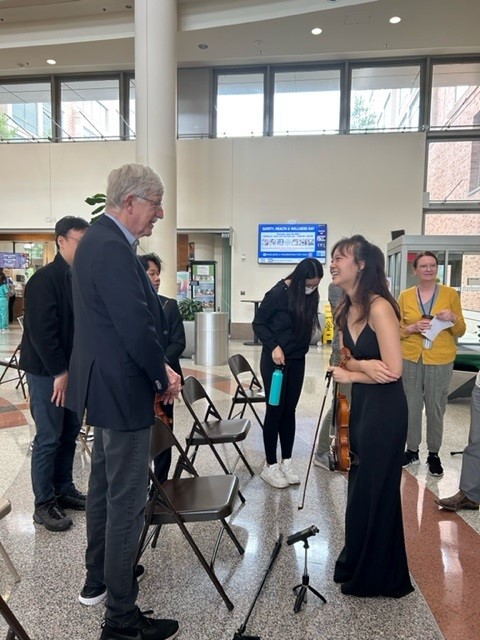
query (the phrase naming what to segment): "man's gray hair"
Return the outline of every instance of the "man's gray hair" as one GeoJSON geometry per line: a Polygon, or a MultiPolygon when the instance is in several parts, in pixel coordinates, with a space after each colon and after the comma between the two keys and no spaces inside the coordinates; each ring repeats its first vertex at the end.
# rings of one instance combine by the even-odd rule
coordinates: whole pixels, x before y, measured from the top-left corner
{"type": "Polygon", "coordinates": [[[118,209],[122,207],[127,196],[132,194],[142,197],[150,197],[154,194],[158,194],[162,198],[164,193],[164,185],[159,175],[151,167],[139,164],[130,163],[122,166],[114,170],[109,174],[107,186],[106,199],[106,209],[118,209]]]}

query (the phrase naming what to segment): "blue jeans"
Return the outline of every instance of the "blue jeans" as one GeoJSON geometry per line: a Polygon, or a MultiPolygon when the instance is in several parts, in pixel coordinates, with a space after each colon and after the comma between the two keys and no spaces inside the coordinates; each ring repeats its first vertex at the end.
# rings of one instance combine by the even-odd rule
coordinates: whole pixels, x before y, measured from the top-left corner
{"type": "Polygon", "coordinates": [[[32,485],[35,498],[35,508],[53,499],[55,495],[71,493],[74,488],[72,471],[77,437],[81,426],[76,414],[68,409],[56,406],[51,400],[54,377],[34,375],[26,373],[30,397],[30,410],[36,426],[36,432],[32,454],[31,469],[32,485]]]}
{"type": "Polygon", "coordinates": [[[86,585],[93,587],[107,586],[106,621],[116,627],[127,627],[137,618],[139,609],[135,604],[138,592],[138,584],[133,572],[139,539],[144,523],[144,512],[147,500],[150,428],[134,431],[118,431],[96,427],[94,431],[94,441],[91,473],[86,507],[87,535],[86,567],[87,571],[86,585]]]}

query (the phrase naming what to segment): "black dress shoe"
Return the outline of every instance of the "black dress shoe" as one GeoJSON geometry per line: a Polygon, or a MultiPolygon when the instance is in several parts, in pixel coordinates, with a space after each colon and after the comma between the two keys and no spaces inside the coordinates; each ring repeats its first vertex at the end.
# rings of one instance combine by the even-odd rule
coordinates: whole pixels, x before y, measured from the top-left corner
{"type": "Polygon", "coordinates": [[[61,494],[56,497],[56,501],[59,507],[63,509],[71,509],[75,510],[84,511],[86,507],[86,495],[83,494],[76,489],[73,490],[73,491],[67,494],[61,494]]]}

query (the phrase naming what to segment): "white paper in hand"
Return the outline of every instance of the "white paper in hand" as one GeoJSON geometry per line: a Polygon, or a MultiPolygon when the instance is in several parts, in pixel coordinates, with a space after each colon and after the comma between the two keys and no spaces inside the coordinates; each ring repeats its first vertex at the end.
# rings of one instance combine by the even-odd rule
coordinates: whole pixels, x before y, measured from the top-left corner
{"type": "Polygon", "coordinates": [[[422,332],[422,335],[429,340],[433,342],[434,340],[440,332],[454,325],[454,323],[450,321],[439,320],[438,318],[434,317],[431,322],[430,328],[422,332]]]}

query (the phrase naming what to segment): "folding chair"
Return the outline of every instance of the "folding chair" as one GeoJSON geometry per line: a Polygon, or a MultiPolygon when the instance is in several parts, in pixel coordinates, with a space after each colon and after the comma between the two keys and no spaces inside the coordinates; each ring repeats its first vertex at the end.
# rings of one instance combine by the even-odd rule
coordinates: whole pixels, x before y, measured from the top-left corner
{"type": "MultiPolygon", "coordinates": [[[[0,554],[3,558],[8,570],[9,570],[13,577],[16,582],[20,582],[21,578],[2,544],[0,543],[0,554]]],[[[0,496],[0,520],[9,514],[11,510],[11,504],[9,500],[0,496]]]]}
{"type": "Polygon", "coordinates": [[[151,431],[150,448],[150,459],[152,463],[158,454],[173,446],[179,451],[179,465],[193,477],[168,479],[161,485],[150,467],[149,472],[153,487],[146,509],[145,523],[139,543],[138,561],[152,538],[156,541],[161,525],[176,523],[215,586],[230,611],[234,608],[213,569],[222,534],[225,530],[236,547],[240,555],[244,554],[244,549],[225,519],[232,513],[235,500],[238,493],[238,477],[231,475],[209,476],[200,477],[172,431],[157,416],[151,431]],[[216,541],[210,563],[206,559],[187,528],[185,523],[219,520],[222,526],[216,541]],[[148,531],[151,526],[156,527],[149,535],[148,531]]]}
{"type": "MultiPolygon", "coordinates": [[[[222,419],[211,399],[200,382],[194,376],[189,376],[185,379],[183,388],[181,393],[186,406],[194,420],[190,434],[186,437],[186,454],[188,455],[190,448],[194,448],[191,460],[194,463],[199,447],[203,445],[208,445],[222,468],[226,474],[232,474],[214,445],[228,443],[232,444],[251,475],[254,476],[254,472],[237,444],[245,439],[251,427],[250,420],[244,418],[238,419],[222,419]],[[198,411],[202,411],[205,408],[205,414],[202,420],[198,411]],[[199,403],[194,409],[194,403],[199,403]]],[[[244,502],[244,498],[239,491],[239,498],[244,502]]]]}
{"type": "Polygon", "coordinates": [[[6,622],[8,627],[7,635],[5,640],[31,640],[29,635],[26,632],[5,601],[0,595],[0,613],[6,622]]]}
{"type": "Polygon", "coordinates": [[[27,397],[25,386],[25,372],[20,368],[19,363],[20,343],[16,348],[12,356],[8,359],[0,359],[0,366],[4,366],[4,370],[0,377],[0,384],[1,384],[17,380],[19,381],[15,388],[21,387],[24,398],[26,401],[27,397]],[[9,369],[12,369],[17,372],[17,375],[8,379],[5,379],[6,374],[9,369]]]}
{"type": "Polygon", "coordinates": [[[228,419],[235,418],[243,418],[247,405],[249,406],[256,418],[260,426],[263,428],[263,422],[255,409],[254,404],[266,404],[266,398],[263,388],[251,366],[244,356],[240,354],[233,354],[228,360],[229,367],[237,385],[228,417],[228,419]],[[233,411],[237,405],[240,405],[240,411],[233,416],[233,411]],[[248,379],[243,378],[243,383],[241,377],[244,374],[249,374],[248,379]]]}

